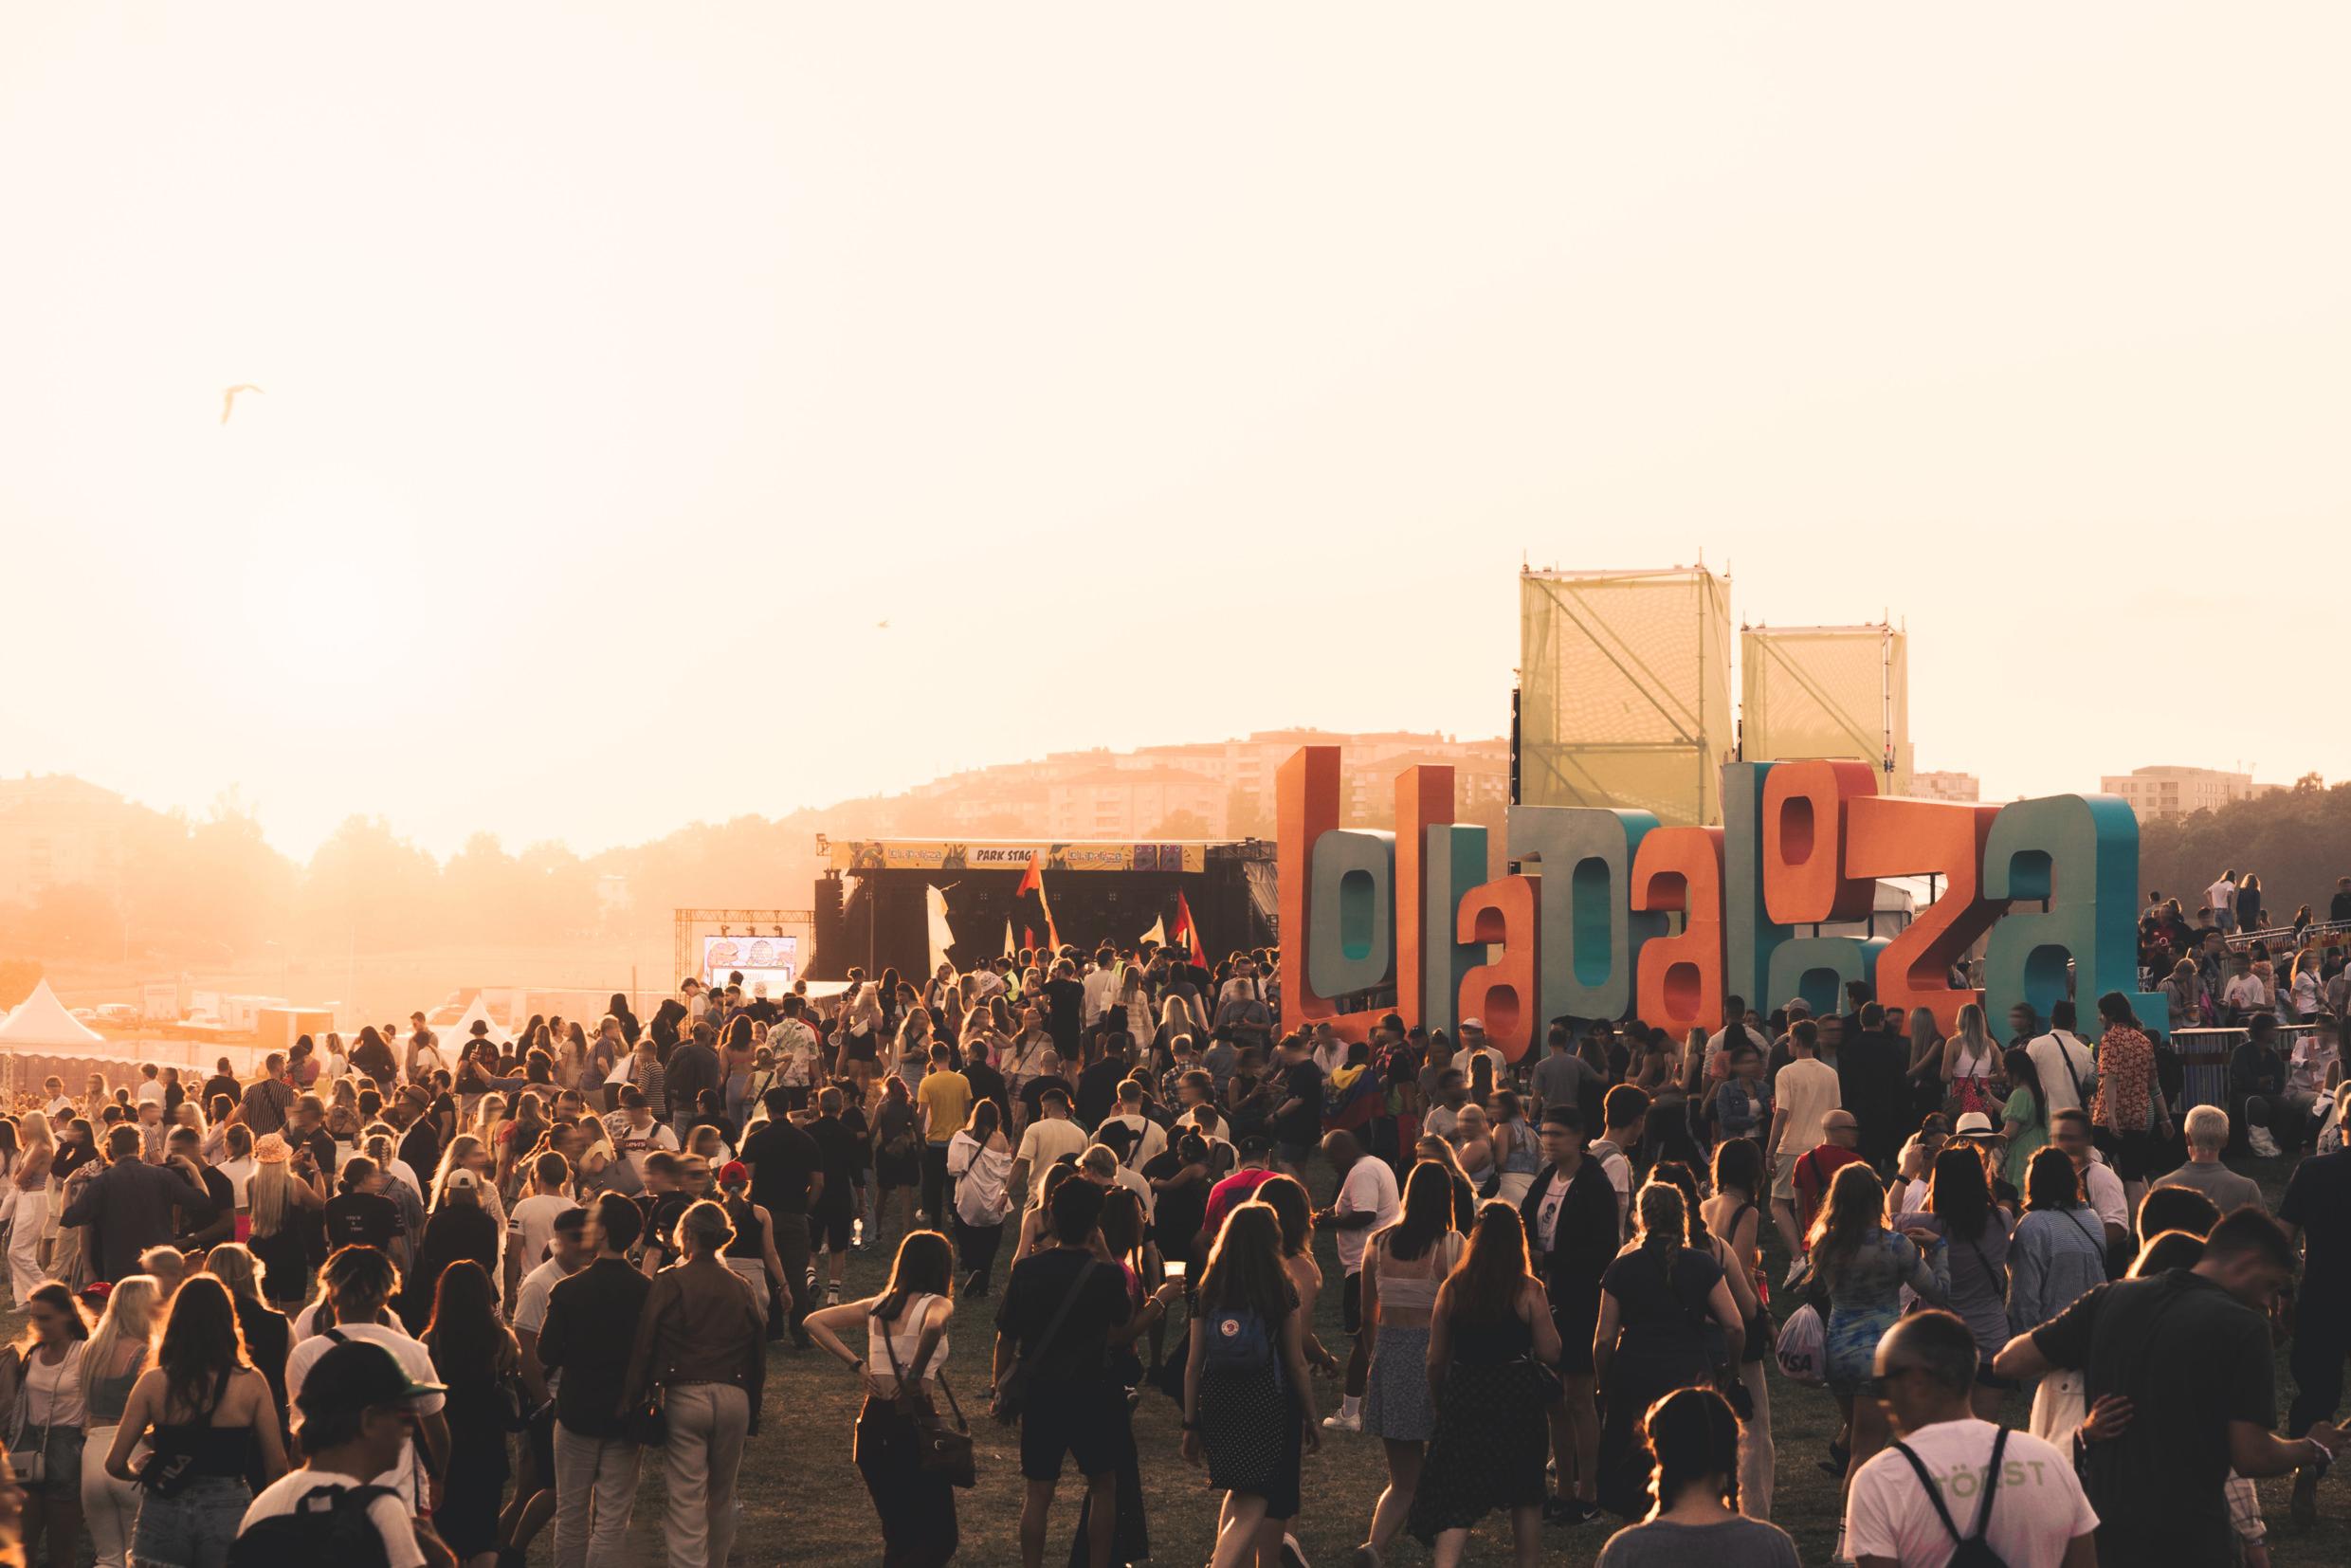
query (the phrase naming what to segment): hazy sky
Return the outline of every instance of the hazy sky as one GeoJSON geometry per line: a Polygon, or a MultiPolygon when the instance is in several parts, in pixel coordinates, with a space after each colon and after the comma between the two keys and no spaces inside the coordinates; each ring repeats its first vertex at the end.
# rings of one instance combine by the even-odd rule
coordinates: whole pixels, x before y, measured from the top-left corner
{"type": "Polygon", "coordinates": [[[592,849],[703,818],[784,811],[1053,749],[1219,737],[1285,723],[1501,733],[1517,649],[1517,567],[1730,566],[1734,614],[1792,624],[1907,617],[1919,765],[1977,770],[1992,797],[2094,786],[2098,774],[2156,760],[2351,775],[2351,739],[2313,684],[2342,617],[2351,361],[2348,11],[2339,5],[1805,6],[502,5],[16,6],[0,22],[0,771],[71,771],[163,807],[242,787],[274,842],[301,856],[348,812],[378,812],[442,853],[477,827],[592,849]],[[222,388],[262,386],[219,425],[222,388]],[[2251,684],[2305,670],[2295,696],[2251,684]]]}

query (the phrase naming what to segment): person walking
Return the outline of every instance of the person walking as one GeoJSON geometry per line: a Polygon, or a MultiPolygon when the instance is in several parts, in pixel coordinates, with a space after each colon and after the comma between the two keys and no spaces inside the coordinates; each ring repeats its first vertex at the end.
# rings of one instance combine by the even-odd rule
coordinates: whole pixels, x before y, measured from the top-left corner
{"type": "Polygon", "coordinates": [[[197,1274],[173,1292],[151,1368],[134,1384],[106,1456],[104,1468],[118,1481],[139,1481],[143,1488],[131,1551],[133,1562],[192,1568],[222,1568],[253,1495],[247,1474],[257,1449],[264,1482],[274,1482],[288,1467],[272,1390],[245,1354],[232,1300],[219,1279],[197,1274]],[[154,1455],[135,1472],[130,1462],[142,1438],[150,1439],[154,1455]]]}
{"type": "Polygon", "coordinates": [[[1001,1246],[1003,1227],[1010,1209],[1010,1178],[1013,1163],[1011,1147],[1002,1129],[1000,1105],[993,1098],[974,1101],[968,1122],[954,1135],[946,1154],[948,1175],[953,1181],[956,1241],[965,1277],[964,1294],[982,1298],[989,1294],[993,1262],[1001,1246]]]}
{"type": "Polygon", "coordinates": [[[1708,1382],[1716,1365],[1704,1330],[1709,1320],[1721,1328],[1726,1363],[1736,1365],[1745,1338],[1742,1320],[1725,1272],[1709,1251],[1690,1247],[1690,1218],[1682,1189],[1652,1178],[1637,1194],[1635,1241],[1607,1269],[1595,1343],[1595,1362],[1605,1412],[1598,1460],[1600,1502],[1612,1511],[1630,1519],[1647,1512],[1647,1470],[1638,1448],[1638,1423],[1649,1406],[1677,1387],[1708,1382]]]}
{"type": "Polygon", "coordinates": [[[1793,1541],[1783,1531],[1748,1514],[1738,1476],[1745,1462],[1739,1439],[1739,1422],[1726,1400],[1711,1388],[1690,1387],[1671,1392],[1649,1407],[1641,1419],[1641,1437],[1650,1468],[1648,1486],[1655,1501],[1646,1519],[1612,1535],[1596,1559],[1595,1568],[1676,1568],[1703,1562],[1710,1568],[1797,1568],[1799,1559],[1793,1541]]]}
{"type": "Polygon", "coordinates": [[[665,1532],[671,1568],[699,1568],[726,1561],[736,1531],[735,1487],[745,1441],[757,1432],[765,1372],[765,1316],[756,1308],[750,1289],[725,1264],[722,1254],[736,1234],[724,1207],[705,1199],[687,1207],[676,1228],[683,1259],[654,1275],[638,1322],[622,1395],[622,1409],[633,1409],[659,1389],[667,1431],[665,1451],[667,1502],[665,1532]]]}
{"type": "Polygon", "coordinates": [[[1283,1536],[1299,1510],[1302,1451],[1319,1446],[1303,1346],[1306,1324],[1284,1255],[1281,1223],[1270,1206],[1254,1199],[1232,1210],[1210,1256],[1190,1326],[1184,1403],[1183,1456],[1195,1467],[1206,1460],[1211,1486],[1224,1488],[1211,1568],[1256,1568],[1279,1563],[1283,1536]]]}
{"type": "Polygon", "coordinates": [[[500,1320],[487,1271],[470,1258],[452,1262],[439,1276],[430,1319],[421,1340],[447,1389],[446,1413],[451,1437],[447,1484],[431,1517],[435,1531],[465,1568],[490,1568],[498,1557],[500,1517],[510,1468],[506,1437],[523,1413],[508,1395],[519,1386],[519,1352],[513,1333],[500,1320]]]}
{"type": "Polygon", "coordinates": [[[17,1122],[18,1151],[9,1180],[14,1194],[8,1254],[14,1302],[23,1310],[45,1279],[42,1245],[48,1210],[50,1171],[57,1152],[47,1115],[41,1110],[27,1110],[17,1122]]]}
{"type": "Polygon", "coordinates": [[[821,1309],[806,1321],[812,1341],[851,1367],[865,1396],[854,1428],[854,1461],[871,1497],[884,1535],[883,1568],[937,1568],[954,1559],[959,1541],[953,1483],[945,1473],[923,1468],[919,1420],[937,1415],[934,1386],[954,1396],[940,1376],[950,1352],[949,1330],[956,1310],[952,1295],[955,1260],[946,1239],[935,1231],[917,1231],[902,1239],[884,1290],[875,1296],[821,1309]],[[843,1340],[862,1326],[865,1339],[862,1355],[843,1340]]]}
{"type": "MultiPolygon", "coordinates": [[[[1564,1394],[1547,1411],[1559,1494],[1545,1504],[1550,1519],[1577,1525],[1597,1518],[1597,1458],[1600,1425],[1596,1407],[1593,1350],[1600,1308],[1601,1280],[1619,1249],[1620,1226],[1614,1188],[1596,1158],[1587,1157],[1581,1112],[1574,1103],[1547,1104],[1539,1128],[1545,1163],[1521,1210],[1522,1229],[1546,1288],[1555,1338],[1560,1348],[1556,1363],[1564,1394]]],[[[1459,1182],[1458,1171],[1447,1165],[1449,1179],[1459,1182]]]]}
{"type": "Polygon", "coordinates": [[[1426,1445],[1436,1427],[1428,1372],[1430,1323],[1437,1291],[1459,1261],[1467,1243],[1453,1224],[1451,1176],[1441,1164],[1420,1160],[1407,1176],[1399,1219],[1369,1238],[1362,1265],[1360,1319],[1371,1340],[1360,1430],[1382,1440],[1389,1481],[1375,1506],[1366,1541],[1358,1556],[1376,1564],[1404,1526],[1420,1484],[1426,1445]]]}
{"type": "Polygon", "coordinates": [[[1509,1205],[1493,1200],[1480,1208],[1466,1255],[1439,1290],[1431,1317],[1428,1367],[1437,1422],[1407,1523],[1412,1535],[1431,1547],[1437,1568],[1458,1568],[1473,1525],[1493,1508],[1508,1511],[1518,1568],[1533,1568],[1540,1550],[1546,1441],[1544,1409],[1557,1389],[1546,1369],[1558,1363],[1562,1353],[1549,1298],[1529,1264],[1524,1225],[1509,1205]]]}
{"type": "MultiPolygon", "coordinates": [[[[724,1253],[725,1264],[751,1289],[755,1307],[764,1323],[771,1320],[771,1303],[789,1288],[775,1244],[779,1227],[768,1211],[747,1195],[752,1176],[741,1161],[728,1161],[718,1174],[721,1203],[736,1231],[724,1253]]],[[[807,1229],[804,1216],[794,1216],[804,1236],[807,1229]]]]}
{"type": "Polygon", "coordinates": [[[1742,1349],[1736,1362],[1741,1386],[1747,1390],[1750,1405],[1746,1418],[1740,1425],[1736,1504],[1750,1519],[1768,1520],[1773,1503],[1776,1461],[1769,1385],[1764,1363],[1776,1328],[1768,1308],[1769,1281],[1759,1258],[1761,1225],[1759,1203],[1767,1190],[1760,1147],[1751,1139],[1731,1139],[1717,1146],[1712,1172],[1714,1192],[1701,1206],[1702,1220],[1722,1248],[1730,1268],[1744,1272],[1757,1304],[1755,1314],[1746,1320],[1742,1349]]]}
{"type": "Polygon", "coordinates": [[[1976,1336],[1981,1361],[1973,1397],[1976,1413],[1984,1420],[1996,1419],[2006,1393],[2016,1385],[1994,1374],[1990,1363],[2010,1337],[2008,1308],[2012,1220],[1993,1200],[1982,1157],[1967,1142],[1947,1144],[1933,1162],[1924,1212],[1897,1215],[1892,1228],[1906,1234],[1923,1228],[1945,1237],[1949,1266],[1948,1307],[1976,1336]]]}
{"type": "Polygon", "coordinates": [[[1856,1160],[1838,1169],[1809,1233],[1810,1273],[1805,1287],[1824,1324],[1825,1379],[1838,1405],[1843,1424],[1842,1442],[1832,1441],[1829,1468],[1849,1476],[1877,1452],[1886,1438],[1877,1402],[1859,1396],[1869,1377],[1875,1345],[1901,1314],[1903,1286],[1939,1305],[1949,1297],[1948,1242],[1939,1233],[1923,1228],[1898,1234],[1883,1225],[1884,1189],[1868,1165],[1856,1160]]]}
{"type": "Polygon", "coordinates": [[[35,1542],[45,1542],[48,1568],[74,1568],[82,1521],[81,1471],[83,1450],[84,1385],[82,1372],[91,1324],[85,1307],[62,1284],[47,1280],[18,1295],[27,1322],[7,1355],[14,1390],[7,1431],[10,1455],[30,1454],[29,1467],[19,1470],[15,1482],[25,1489],[21,1516],[26,1563],[35,1561],[35,1542]]]}
{"type": "Polygon", "coordinates": [[[160,1317],[161,1290],[153,1276],[131,1275],[115,1284],[82,1358],[82,1378],[85,1429],[81,1476],[83,1516],[92,1540],[96,1568],[126,1568],[140,1500],[138,1486],[112,1476],[104,1466],[135,1384],[145,1369],[160,1317]]]}
{"type": "MultiPolygon", "coordinates": [[[[288,1398],[298,1409],[308,1371],[337,1343],[355,1340],[378,1344],[394,1356],[412,1380],[420,1384],[440,1382],[428,1350],[403,1329],[391,1304],[399,1290],[399,1275],[388,1257],[374,1247],[345,1247],[329,1255],[320,1272],[323,1298],[311,1316],[313,1331],[296,1343],[288,1358],[286,1378],[288,1398]]],[[[450,1440],[440,1394],[419,1397],[414,1441],[403,1453],[398,1464],[370,1480],[398,1491],[410,1513],[423,1514],[429,1506],[432,1484],[445,1473],[450,1440]]]]}
{"type": "MultiPolygon", "coordinates": [[[[2064,1150],[2049,1145],[2036,1154],[2027,1170],[2024,1190],[2025,1211],[2009,1241],[2007,1306],[2008,1335],[2025,1334],[2050,1321],[2091,1288],[2105,1283],[2105,1242],[2102,1224],[2084,1199],[2080,1176],[2064,1150]]],[[[2085,1413],[2082,1379],[2076,1372],[2057,1371],[2041,1379],[2032,1400],[2029,1431],[2045,1441],[2060,1444],[2078,1426],[2085,1413]]]]}
{"type": "Polygon", "coordinates": [[[585,1267],[552,1285],[537,1344],[538,1359],[547,1372],[561,1375],[556,1383],[556,1421],[554,1448],[556,1503],[555,1550],[557,1568],[605,1568],[621,1561],[641,1464],[639,1450],[625,1435],[620,1416],[621,1395],[651,1283],[628,1259],[643,1227],[639,1208],[619,1194],[604,1193],[591,1204],[583,1243],[592,1253],[585,1267]]]}

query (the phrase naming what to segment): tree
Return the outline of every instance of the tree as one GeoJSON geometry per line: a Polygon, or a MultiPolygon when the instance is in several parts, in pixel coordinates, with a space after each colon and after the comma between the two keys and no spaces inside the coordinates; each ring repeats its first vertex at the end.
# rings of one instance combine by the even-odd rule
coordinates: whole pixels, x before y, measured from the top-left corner
{"type": "Polygon", "coordinates": [[[1186,810],[1169,812],[1153,830],[1150,836],[1157,839],[1180,841],[1191,840],[1208,840],[1215,836],[1209,822],[1196,813],[1186,810]]]}

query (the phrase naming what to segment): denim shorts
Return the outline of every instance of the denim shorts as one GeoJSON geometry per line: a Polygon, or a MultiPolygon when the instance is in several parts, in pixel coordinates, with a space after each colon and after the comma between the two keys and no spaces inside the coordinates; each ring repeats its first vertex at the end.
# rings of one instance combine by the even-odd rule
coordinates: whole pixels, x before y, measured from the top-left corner
{"type": "Polygon", "coordinates": [[[176,1496],[166,1498],[147,1494],[140,1504],[131,1557],[143,1568],[210,1568],[224,1563],[253,1496],[246,1480],[202,1475],[190,1481],[176,1496]]]}

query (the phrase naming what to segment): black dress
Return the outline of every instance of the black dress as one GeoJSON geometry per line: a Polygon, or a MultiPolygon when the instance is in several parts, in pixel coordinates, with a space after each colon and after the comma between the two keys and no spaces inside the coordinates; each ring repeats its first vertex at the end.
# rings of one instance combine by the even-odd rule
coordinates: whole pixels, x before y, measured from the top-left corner
{"type": "MultiPolygon", "coordinates": [[[[1295,1392],[1288,1387],[1280,1355],[1282,1323],[1258,1320],[1255,1313],[1210,1313],[1202,1315],[1202,1333],[1209,1345],[1199,1374],[1198,1413],[1212,1487],[1264,1497],[1268,1519],[1294,1519],[1300,1506],[1303,1424],[1295,1392]],[[1230,1319],[1257,1320],[1264,1340],[1274,1349],[1270,1365],[1246,1369],[1219,1366],[1211,1336],[1218,1335],[1230,1319]]],[[[1238,1331],[1247,1325],[1236,1322],[1230,1325],[1238,1331]]]]}
{"type": "Polygon", "coordinates": [[[1619,1338],[1602,1390],[1604,1415],[1598,1455],[1598,1499],[1607,1509],[1628,1518],[1639,1519],[1649,1511],[1650,1466],[1639,1441],[1639,1426],[1651,1403],[1679,1388],[1711,1382],[1714,1364],[1706,1331],[1713,1321],[1707,1303],[1723,1271],[1709,1254],[1684,1247],[1672,1252],[1670,1265],[1645,1249],[1615,1258],[1603,1277],[1603,1290],[1618,1302],[1619,1338]]]}
{"type": "Polygon", "coordinates": [[[510,1472],[504,1413],[494,1376],[448,1377],[445,1413],[450,1441],[449,1460],[441,1505],[433,1511],[433,1525],[462,1563],[473,1555],[494,1551],[498,1544],[499,1519],[510,1472]]]}
{"type": "Polygon", "coordinates": [[[1545,1468],[1549,1448],[1545,1415],[1546,1381],[1532,1357],[1532,1330],[1514,1313],[1498,1321],[1456,1320],[1451,1326],[1452,1355],[1421,1481],[1407,1520],[1411,1534],[1429,1544],[1444,1530],[1471,1527],[1489,1511],[1541,1506],[1546,1495],[1545,1468]]]}

